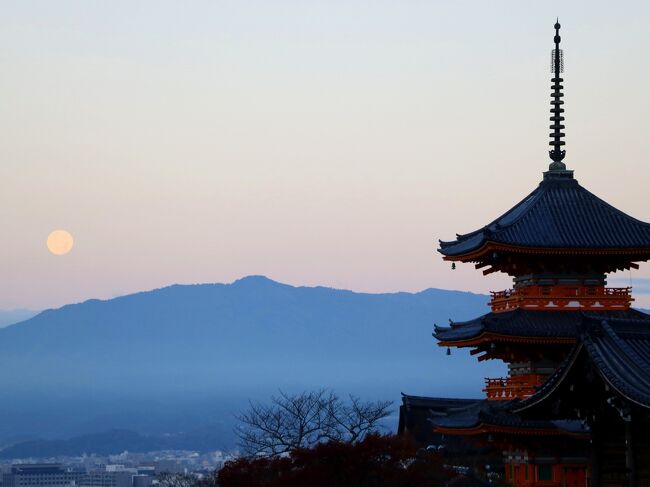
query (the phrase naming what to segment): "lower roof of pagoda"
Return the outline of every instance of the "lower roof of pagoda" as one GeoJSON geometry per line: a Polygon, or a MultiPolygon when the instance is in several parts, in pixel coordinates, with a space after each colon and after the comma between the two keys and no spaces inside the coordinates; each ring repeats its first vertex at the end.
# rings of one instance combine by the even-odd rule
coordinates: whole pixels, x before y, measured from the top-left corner
{"type": "Polygon", "coordinates": [[[435,434],[429,419],[433,415],[443,416],[458,411],[462,411],[467,407],[482,401],[484,399],[472,399],[450,398],[431,397],[408,395],[402,393],[402,404],[399,410],[398,434],[403,434],[407,432],[414,438],[416,442],[424,446],[440,443],[441,438],[439,434],[435,434]]]}
{"type": "Polygon", "coordinates": [[[483,401],[483,399],[448,398],[409,395],[402,393],[402,404],[406,409],[423,408],[429,411],[435,411],[439,413],[448,413],[449,411],[462,410],[483,401]]]}
{"type": "Polygon", "coordinates": [[[499,341],[528,341],[532,343],[572,343],[576,341],[581,324],[588,318],[600,320],[625,320],[641,324],[650,331],[650,315],[634,309],[605,311],[559,310],[555,311],[537,310],[527,310],[519,308],[512,311],[495,313],[491,312],[474,319],[463,322],[451,322],[449,326],[443,327],[435,325],[433,335],[438,340],[440,346],[475,346],[481,343],[499,341]]]}
{"type": "Polygon", "coordinates": [[[584,364],[580,364],[581,360],[590,363],[610,390],[615,392],[622,398],[641,407],[650,409],[650,327],[646,320],[616,318],[604,319],[588,317],[583,324],[576,344],[573,350],[566,358],[563,363],[535,393],[517,404],[513,402],[512,410],[525,411],[552,402],[560,393],[562,384],[571,380],[577,380],[584,375],[584,364]]]}
{"type": "Polygon", "coordinates": [[[432,410],[428,419],[435,432],[459,435],[476,435],[488,433],[501,433],[527,435],[551,435],[584,437],[587,433],[581,421],[577,420],[533,420],[523,419],[511,412],[509,402],[503,402],[480,400],[461,408],[454,408],[441,413],[432,410]]]}

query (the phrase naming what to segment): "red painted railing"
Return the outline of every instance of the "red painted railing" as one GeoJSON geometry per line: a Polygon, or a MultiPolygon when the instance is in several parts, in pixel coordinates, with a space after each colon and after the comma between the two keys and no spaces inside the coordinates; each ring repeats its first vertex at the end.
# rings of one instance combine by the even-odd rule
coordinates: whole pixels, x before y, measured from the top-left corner
{"type": "Polygon", "coordinates": [[[524,374],[501,378],[486,378],[485,381],[486,386],[483,390],[486,394],[488,400],[509,400],[526,398],[534,394],[537,388],[543,384],[545,377],[537,374],[524,374]]]}
{"type": "Polygon", "coordinates": [[[603,286],[570,286],[564,285],[546,286],[532,285],[513,289],[495,292],[491,292],[492,299],[490,303],[493,312],[501,312],[519,308],[544,310],[573,309],[608,310],[629,309],[633,300],[631,293],[631,287],[617,288],[607,288],[603,286]]]}

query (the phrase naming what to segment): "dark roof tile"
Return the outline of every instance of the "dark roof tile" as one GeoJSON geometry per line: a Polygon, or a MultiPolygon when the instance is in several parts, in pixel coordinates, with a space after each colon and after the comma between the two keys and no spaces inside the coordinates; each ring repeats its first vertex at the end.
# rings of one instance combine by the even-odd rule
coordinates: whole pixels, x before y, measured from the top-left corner
{"type": "Polygon", "coordinates": [[[448,327],[435,326],[433,336],[440,341],[460,341],[473,339],[484,333],[493,333],[512,336],[547,338],[568,338],[577,336],[579,328],[585,317],[592,317],[599,320],[608,319],[624,320],[627,333],[650,331],[650,315],[641,312],[633,309],[622,311],[578,311],[572,310],[554,311],[517,309],[512,311],[497,313],[489,313],[469,321],[453,323],[448,327]]]}
{"type": "Polygon", "coordinates": [[[510,411],[511,405],[507,402],[483,400],[467,406],[461,410],[451,411],[444,416],[436,415],[430,415],[429,422],[433,425],[440,428],[463,429],[473,428],[482,424],[486,425],[519,428],[524,429],[550,429],[573,433],[581,433],[586,432],[580,421],[568,420],[557,421],[549,420],[537,420],[523,419],[510,411]]]}
{"type": "Polygon", "coordinates": [[[592,316],[585,316],[580,327],[579,341],[563,363],[535,394],[526,399],[513,404],[513,411],[522,411],[545,400],[568,375],[580,354],[584,354],[595,367],[602,378],[623,397],[643,407],[650,408],[650,328],[645,320],[618,318],[603,319],[592,316]]]}
{"type": "Polygon", "coordinates": [[[573,179],[550,179],[543,180],[535,190],[509,211],[481,229],[464,235],[459,235],[456,240],[447,242],[441,241],[439,251],[446,256],[458,256],[475,251],[488,241],[515,246],[539,248],[614,249],[650,248],[650,224],[638,220],[613,207],[581,186],[573,179]]]}

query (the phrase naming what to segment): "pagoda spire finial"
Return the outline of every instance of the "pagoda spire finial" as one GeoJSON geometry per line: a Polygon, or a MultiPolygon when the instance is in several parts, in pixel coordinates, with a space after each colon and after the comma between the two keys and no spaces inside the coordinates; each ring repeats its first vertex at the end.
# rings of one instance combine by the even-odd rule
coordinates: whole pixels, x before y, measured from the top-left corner
{"type": "Polygon", "coordinates": [[[553,162],[549,166],[549,171],[566,171],[566,165],[562,162],[565,156],[565,150],[561,149],[566,143],[562,140],[565,135],[562,131],[565,127],[562,123],[565,119],[563,115],[564,109],[562,108],[563,102],[562,84],[563,79],[560,76],[563,71],[563,52],[559,47],[561,39],[559,32],[561,26],[558,18],[554,26],[556,32],[554,38],[555,47],[552,52],[551,61],[551,70],[553,74],[551,99],[551,115],[550,120],[552,123],[549,128],[553,130],[550,134],[551,141],[548,143],[552,148],[549,152],[550,157],[553,162]]]}

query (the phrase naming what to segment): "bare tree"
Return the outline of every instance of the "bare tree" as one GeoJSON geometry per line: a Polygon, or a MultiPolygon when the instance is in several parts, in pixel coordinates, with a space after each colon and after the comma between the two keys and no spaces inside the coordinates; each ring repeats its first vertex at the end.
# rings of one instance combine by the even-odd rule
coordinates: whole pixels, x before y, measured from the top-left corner
{"type": "Polygon", "coordinates": [[[390,414],[391,401],[364,402],[359,398],[349,394],[349,403],[344,403],[337,398],[327,404],[328,409],[327,413],[328,425],[334,433],[330,435],[330,439],[352,443],[363,440],[368,433],[377,431],[380,421],[390,414]]]}
{"type": "Polygon", "coordinates": [[[292,395],[282,392],[272,398],[270,404],[250,403],[249,409],[238,417],[241,424],[234,429],[240,441],[239,445],[246,454],[274,456],[290,452],[298,448],[310,447],[325,441],[338,441],[352,443],[362,440],[367,434],[379,430],[379,422],[389,414],[392,402],[388,401],[365,402],[350,394],[347,404],[331,391],[319,390],[292,395]]]}

